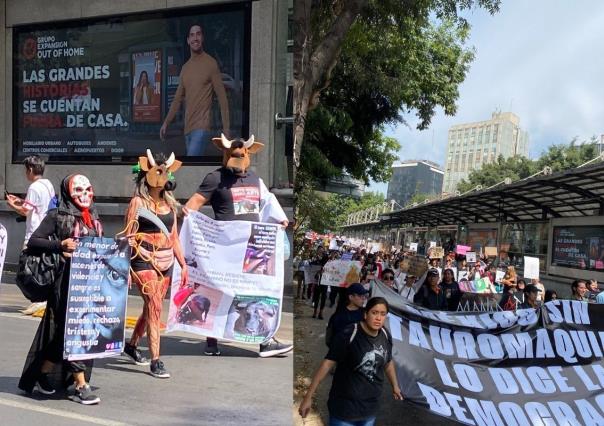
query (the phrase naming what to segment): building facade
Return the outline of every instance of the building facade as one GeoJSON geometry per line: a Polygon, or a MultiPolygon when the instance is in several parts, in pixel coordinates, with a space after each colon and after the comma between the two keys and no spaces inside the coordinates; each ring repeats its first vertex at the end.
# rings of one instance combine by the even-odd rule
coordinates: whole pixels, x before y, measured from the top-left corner
{"type": "Polygon", "coordinates": [[[392,177],[388,184],[387,199],[396,201],[399,205],[403,207],[407,205],[414,195],[419,194],[433,195],[440,194],[442,190],[444,172],[437,164],[423,160],[418,161],[407,161],[394,164],[392,177]]]}
{"type": "Polygon", "coordinates": [[[527,132],[520,129],[520,118],[512,112],[494,112],[490,120],[456,125],[449,128],[443,191],[444,194],[451,195],[455,193],[457,185],[462,179],[467,179],[472,170],[478,170],[484,165],[496,161],[500,155],[506,158],[518,155],[528,157],[529,153],[529,138],[527,132]]]}

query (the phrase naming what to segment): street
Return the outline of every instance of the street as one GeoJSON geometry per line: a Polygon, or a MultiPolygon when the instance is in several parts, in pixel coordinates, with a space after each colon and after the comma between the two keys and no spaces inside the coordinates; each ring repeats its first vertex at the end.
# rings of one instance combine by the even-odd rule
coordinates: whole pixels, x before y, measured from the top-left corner
{"type": "MultiPolygon", "coordinates": [[[[204,357],[205,338],[183,333],[162,334],[161,357],[172,377],[166,380],[153,378],[148,372],[149,366],[136,366],[124,356],[95,360],[91,383],[93,389],[101,398],[101,404],[94,406],[82,406],[61,396],[54,398],[42,398],[35,392],[33,397],[27,396],[17,388],[24,361],[39,322],[36,318],[21,315],[18,311],[29,304],[15,285],[2,283],[0,287],[0,340],[2,347],[0,358],[0,417],[3,425],[29,425],[36,424],[45,426],[87,424],[110,425],[214,425],[244,424],[249,425],[289,425],[291,416],[292,396],[292,355],[262,359],[257,356],[258,345],[243,345],[220,342],[222,357],[204,357]]],[[[281,327],[276,337],[286,342],[293,341],[292,312],[283,313],[281,327]]],[[[128,316],[137,316],[141,309],[143,301],[136,294],[128,297],[128,316]]],[[[140,347],[146,353],[146,339],[140,347]]],[[[286,309],[292,304],[285,299],[284,304],[286,309]]],[[[165,302],[163,320],[168,312],[165,302]]]]}

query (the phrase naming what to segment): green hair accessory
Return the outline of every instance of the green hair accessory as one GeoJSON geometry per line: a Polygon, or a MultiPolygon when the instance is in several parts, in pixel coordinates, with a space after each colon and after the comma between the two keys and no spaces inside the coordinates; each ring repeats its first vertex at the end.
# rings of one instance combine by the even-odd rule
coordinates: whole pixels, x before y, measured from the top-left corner
{"type": "Polygon", "coordinates": [[[138,163],[132,167],[132,172],[133,174],[137,174],[140,173],[141,169],[140,163],[138,163]]]}

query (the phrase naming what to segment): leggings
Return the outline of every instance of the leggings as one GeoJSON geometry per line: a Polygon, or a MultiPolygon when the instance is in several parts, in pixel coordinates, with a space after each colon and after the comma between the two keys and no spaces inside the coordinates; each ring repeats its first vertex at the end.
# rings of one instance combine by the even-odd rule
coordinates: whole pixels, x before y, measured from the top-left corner
{"type": "Polygon", "coordinates": [[[160,331],[162,303],[170,283],[170,278],[169,271],[166,271],[166,275],[160,280],[160,275],[154,270],[141,270],[132,272],[132,279],[141,293],[144,302],[143,311],[139,317],[135,326],[130,342],[131,345],[137,346],[139,340],[146,331],[152,360],[158,359],[160,354],[160,331]]]}

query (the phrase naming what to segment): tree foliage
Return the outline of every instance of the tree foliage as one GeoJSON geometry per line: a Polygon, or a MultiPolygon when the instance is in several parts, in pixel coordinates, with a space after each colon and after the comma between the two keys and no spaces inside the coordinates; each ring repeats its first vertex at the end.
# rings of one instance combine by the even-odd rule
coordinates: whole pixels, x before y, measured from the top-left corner
{"type": "Polygon", "coordinates": [[[597,138],[593,137],[588,141],[580,142],[575,138],[568,144],[551,145],[537,160],[532,160],[519,156],[512,157],[505,159],[501,156],[493,163],[484,165],[481,169],[472,171],[467,180],[460,181],[457,186],[457,190],[461,193],[467,192],[479,185],[484,189],[499,183],[508,178],[515,181],[526,178],[542,170],[548,166],[555,172],[571,169],[579,166],[596,157],[598,153],[597,138]]]}

